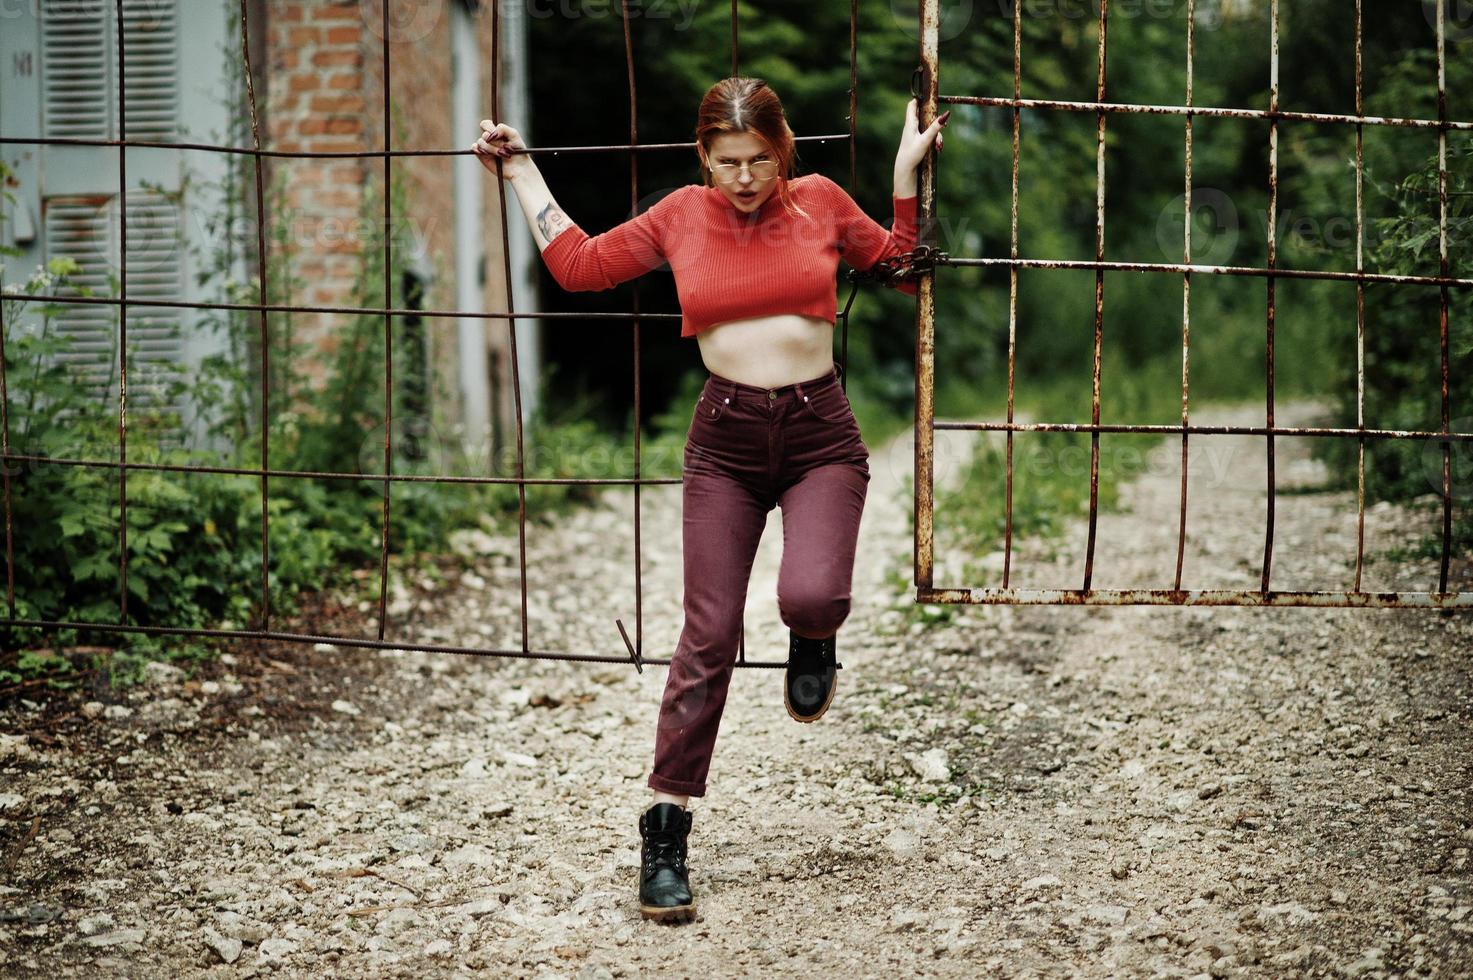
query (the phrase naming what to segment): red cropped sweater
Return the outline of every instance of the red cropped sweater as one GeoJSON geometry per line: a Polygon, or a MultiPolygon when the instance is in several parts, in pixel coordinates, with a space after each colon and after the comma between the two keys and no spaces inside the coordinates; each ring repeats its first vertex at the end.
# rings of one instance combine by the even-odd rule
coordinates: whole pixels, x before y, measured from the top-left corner
{"type": "MultiPolygon", "coordinates": [[[[754,316],[795,313],[837,320],[836,270],[840,255],[853,268],[864,271],[880,260],[912,249],[916,241],[916,197],[893,198],[894,222],[890,232],[867,216],[842,187],[816,172],[789,181],[793,201],[808,214],[806,218],[786,213],[776,190],[750,215],[737,210],[717,188],[693,184],[679,187],[636,216],[593,238],[575,223],[557,234],[541,254],[560,287],[570,291],[602,291],[668,264],[674,274],[683,317],[681,337],[690,337],[718,323],[754,316]]],[[[915,283],[901,283],[896,288],[915,296],[915,283]]]]}

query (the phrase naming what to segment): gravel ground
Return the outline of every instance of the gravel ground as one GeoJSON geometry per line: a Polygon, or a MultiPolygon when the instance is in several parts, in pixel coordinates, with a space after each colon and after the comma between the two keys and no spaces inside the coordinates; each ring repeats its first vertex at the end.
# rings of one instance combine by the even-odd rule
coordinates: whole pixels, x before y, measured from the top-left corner
{"type": "MultiPolygon", "coordinates": [[[[780,673],[745,669],[735,677],[706,797],[693,801],[692,880],[700,917],[679,927],[641,922],[635,900],[638,833],[664,669],[273,646],[229,655],[191,679],[160,666],[149,687],[105,703],[9,704],[0,719],[0,973],[16,976],[556,976],[725,975],[1462,976],[1473,974],[1473,683],[1473,618],[1420,610],[956,606],[949,620],[912,623],[893,576],[909,574],[909,435],[875,451],[850,618],[840,634],[839,696],[821,723],[799,727],[782,710],[780,673]]],[[[615,615],[634,633],[629,494],[610,490],[595,507],[528,532],[531,648],[621,653],[615,615]]],[[[1262,552],[1264,464],[1260,439],[1196,439],[1185,586],[1256,588],[1262,552]]],[[[518,646],[516,542],[470,533],[471,571],[394,596],[395,623],[416,639],[518,646]]],[[[1126,495],[1128,509],[1099,517],[1094,587],[1169,586],[1175,561],[1178,444],[1168,443],[1126,495]]],[[[1274,588],[1348,587],[1355,546],[1354,494],[1297,492],[1277,500],[1274,588]]],[[[655,656],[673,648],[680,627],[679,487],[644,492],[644,645],[655,656]]],[[[787,641],[774,602],[782,516],[775,510],[755,565],[748,608],[748,656],[780,660],[787,641]]],[[[1083,523],[1055,543],[1018,542],[1012,584],[1077,588],[1083,578],[1083,523]]],[[[1435,516],[1380,506],[1367,513],[1368,550],[1408,541],[1435,516]]],[[[1425,590],[1436,583],[1436,563],[1374,563],[1365,570],[1368,587],[1425,590]]],[[[1311,487],[1321,478],[1302,440],[1278,440],[1279,485],[1311,487]]],[[[1261,409],[1194,410],[1194,421],[1253,421],[1261,409]]],[[[1298,425],[1312,408],[1280,405],[1279,420],[1298,425]]],[[[937,585],[999,584],[952,580],[942,553],[937,585]]],[[[1466,559],[1455,566],[1457,587],[1470,589],[1466,559]]]]}

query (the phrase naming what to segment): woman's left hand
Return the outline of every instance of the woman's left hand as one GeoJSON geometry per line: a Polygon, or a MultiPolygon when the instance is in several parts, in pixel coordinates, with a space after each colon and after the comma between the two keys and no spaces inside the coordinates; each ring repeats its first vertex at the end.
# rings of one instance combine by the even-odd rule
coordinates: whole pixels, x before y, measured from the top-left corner
{"type": "Polygon", "coordinates": [[[917,115],[917,101],[913,97],[907,104],[905,121],[896,158],[896,170],[898,174],[907,174],[913,171],[925,157],[934,141],[938,154],[942,148],[942,139],[941,130],[949,119],[950,109],[943,113],[924,130],[918,130],[917,115]]]}

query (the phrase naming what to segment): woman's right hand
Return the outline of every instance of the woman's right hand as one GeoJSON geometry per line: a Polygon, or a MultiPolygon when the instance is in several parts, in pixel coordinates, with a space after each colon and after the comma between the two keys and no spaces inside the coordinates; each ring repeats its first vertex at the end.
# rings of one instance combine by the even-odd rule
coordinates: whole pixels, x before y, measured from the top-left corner
{"type": "Polygon", "coordinates": [[[488,118],[480,121],[481,135],[472,147],[484,167],[493,174],[497,172],[497,159],[501,160],[500,172],[503,179],[513,180],[533,165],[530,156],[524,153],[515,153],[514,150],[527,150],[526,145],[519,132],[505,123],[497,124],[488,118]]]}

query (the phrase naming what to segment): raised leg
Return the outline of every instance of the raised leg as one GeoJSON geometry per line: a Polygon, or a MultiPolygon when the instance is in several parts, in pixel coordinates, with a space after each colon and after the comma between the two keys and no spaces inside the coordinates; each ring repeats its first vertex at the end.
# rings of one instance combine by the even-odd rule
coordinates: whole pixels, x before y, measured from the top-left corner
{"type": "Polygon", "coordinates": [[[778,585],[778,603],[782,621],[801,636],[816,639],[833,636],[850,611],[852,577],[858,535],[869,480],[867,464],[848,462],[815,466],[782,493],[778,502],[783,514],[783,550],[778,585]]]}

